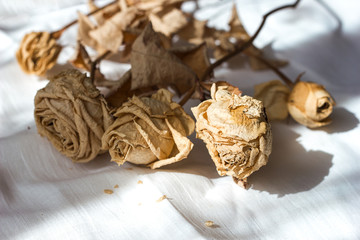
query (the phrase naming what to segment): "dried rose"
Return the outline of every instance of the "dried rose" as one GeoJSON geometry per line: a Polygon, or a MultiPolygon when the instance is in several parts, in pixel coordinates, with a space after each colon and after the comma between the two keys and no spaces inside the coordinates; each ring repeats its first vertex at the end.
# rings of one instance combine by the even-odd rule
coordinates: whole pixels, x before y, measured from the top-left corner
{"type": "Polygon", "coordinates": [[[56,40],[50,33],[46,32],[32,32],[25,35],[20,44],[20,48],[17,50],[16,55],[17,60],[20,66],[23,71],[29,74],[44,75],[46,71],[52,68],[56,63],[59,54],[62,48],[61,46],[57,44],[56,40]]]}
{"type": "Polygon", "coordinates": [[[255,98],[263,102],[264,107],[266,108],[266,112],[269,120],[280,120],[285,119],[288,115],[287,104],[288,96],[291,90],[279,80],[273,80],[271,81],[262,83],[255,86],[254,98],[255,98]]]}
{"type": "Polygon", "coordinates": [[[172,101],[172,94],[167,90],[161,89],[150,97],[138,97],[134,96],[121,106],[114,115],[116,119],[112,125],[107,129],[102,139],[103,149],[109,149],[112,160],[120,165],[127,161],[136,164],[146,164],[153,169],[179,161],[187,157],[193,145],[186,136],[190,135],[193,131],[195,126],[193,119],[185,113],[182,107],[176,103],[172,101]]]}
{"type": "Polygon", "coordinates": [[[62,72],[51,79],[45,88],[39,90],[35,97],[35,120],[39,134],[48,138],[58,151],[70,158],[75,162],[87,162],[93,159],[101,152],[101,138],[106,128],[111,124],[113,120],[108,110],[106,101],[100,93],[92,83],[90,79],[75,69],[62,72]]]}
{"type": "Polygon", "coordinates": [[[331,120],[328,118],[332,111],[335,104],[334,100],[326,90],[324,87],[318,84],[311,82],[298,81],[293,88],[289,96],[288,102],[287,106],[290,114],[296,121],[310,128],[314,128],[324,126],[330,124],[331,120]]]}
{"type": "Polygon", "coordinates": [[[212,98],[201,103],[197,107],[191,108],[197,121],[196,126],[197,137],[201,139],[205,142],[210,155],[216,166],[218,172],[220,176],[228,175],[232,176],[235,182],[244,186],[248,176],[266,164],[272,148],[272,137],[270,125],[267,120],[261,101],[255,99],[248,96],[241,96],[241,94],[232,93],[225,87],[217,87],[214,83],[211,89],[212,98]]]}

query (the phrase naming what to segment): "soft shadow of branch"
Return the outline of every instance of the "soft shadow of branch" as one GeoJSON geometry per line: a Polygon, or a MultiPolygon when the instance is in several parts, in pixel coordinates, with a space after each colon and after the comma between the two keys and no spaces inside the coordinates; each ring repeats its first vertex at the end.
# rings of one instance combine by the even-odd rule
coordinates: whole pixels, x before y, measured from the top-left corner
{"type": "Polygon", "coordinates": [[[320,151],[307,151],[295,140],[300,136],[283,125],[274,123],[273,126],[273,136],[274,134],[273,150],[268,164],[252,175],[249,180],[252,185],[252,189],[269,192],[271,194],[276,194],[281,197],[287,194],[292,194],[309,190],[320,184],[329,173],[329,169],[331,168],[333,155],[320,151]]]}

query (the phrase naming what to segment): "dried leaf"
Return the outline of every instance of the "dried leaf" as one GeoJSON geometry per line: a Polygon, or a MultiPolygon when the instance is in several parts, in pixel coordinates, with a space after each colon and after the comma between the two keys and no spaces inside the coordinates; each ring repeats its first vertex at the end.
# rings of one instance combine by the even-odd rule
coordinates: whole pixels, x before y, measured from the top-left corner
{"type": "Polygon", "coordinates": [[[282,120],[287,118],[288,114],[287,105],[287,101],[290,91],[290,89],[279,80],[275,80],[255,85],[255,89],[254,98],[262,101],[266,110],[267,117],[271,120],[282,120]]]}
{"type": "Polygon", "coordinates": [[[83,69],[89,71],[91,70],[91,63],[92,61],[89,55],[84,46],[80,43],[78,43],[74,57],[70,59],[69,60],[70,63],[77,68],[83,69]]]}
{"type": "Polygon", "coordinates": [[[159,35],[152,29],[151,22],[144,30],[142,34],[137,38],[133,45],[131,59],[131,66],[132,82],[131,89],[134,89],[153,86],[164,86],[173,85],[182,94],[189,90],[195,84],[196,74],[190,68],[181,62],[175,55],[163,48],[159,35]]]}
{"type": "Polygon", "coordinates": [[[201,79],[203,75],[209,66],[211,65],[207,53],[207,48],[205,43],[196,46],[192,46],[181,48],[171,49],[171,52],[175,54],[183,63],[191,68],[196,74],[199,80],[200,79],[201,79]]]}
{"type": "Polygon", "coordinates": [[[98,42],[90,36],[90,33],[91,31],[96,29],[96,27],[90,20],[87,16],[79,12],[78,13],[78,35],[77,37],[78,41],[84,45],[85,45],[97,50],[99,52],[104,52],[105,50],[99,46],[98,42]]]}
{"type": "MultiPolygon", "coordinates": [[[[92,16],[96,21],[98,26],[103,25],[106,21],[108,19],[113,16],[116,12],[120,11],[119,4],[111,4],[109,6],[93,15],[92,16]]],[[[94,11],[99,9],[100,8],[96,6],[94,2],[94,0],[90,0],[88,3],[89,8],[90,12],[94,11]]]]}
{"type": "Polygon", "coordinates": [[[237,10],[236,5],[234,2],[232,9],[231,17],[228,24],[230,28],[230,30],[228,34],[232,37],[233,37],[239,41],[239,40],[244,41],[246,41],[251,38],[245,29],[240,19],[237,10]]]}
{"type": "Polygon", "coordinates": [[[187,20],[186,16],[181,10],[174,8],[170,6],[157,13],[150,13],[148,17],[149,17],[149,19],[152,23],[154,31],[163,33],[165,35],[169,37],[174,33],[175,33],[185,26],[187,24],[187,20]]]}
{"type": "Polygon", "coordinates": [[[109,19],[102,25],[97,28],[90,31],[89,35],[104,49],[109,50],[113,52],[117,52],[124,39],[124,35],[123,31],[133,22],[137,15],[138,10],[134,7],[130,7],[117,13],[109,19]]]}

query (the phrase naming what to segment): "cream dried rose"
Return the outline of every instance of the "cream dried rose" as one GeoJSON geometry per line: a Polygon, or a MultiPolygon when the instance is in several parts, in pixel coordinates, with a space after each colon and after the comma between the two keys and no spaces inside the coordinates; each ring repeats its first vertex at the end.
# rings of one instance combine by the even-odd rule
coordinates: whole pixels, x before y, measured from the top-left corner
{"type": "Polygon", "coordinates": [[[20,44],[20,46],[16,53],[16,57],[18,62],[20,66],[23,71],[29,74],[44,75],[46,71],[50,69],[55,65],[59,54],[62,48],[61,46],[57,44],[56,40],[50,33],[46,32],[32,32],[25,35],[20,44]]]}
{"type": "Polygon", "coordinates": [[[109,150],[112,160],[116,162],[120,165],[127,161],[136,164],[145,164],[153,169],[179,161],[187,157],[193,145],[186,136],[190,135],[194,130],[195,124],[192,118],[184,112],[183,108],[178,104],[172,101],[172,94],[168,91],[161,88],[158,92],[150,97],[138,97],[134,96],[121,106],[114,115],[116,119],[112,125],[107,129],[102,139],[103,148],[109,150]]]}
{"type": "Polygon", "coordinates": [[[278,80],[274,80],[262,83],[255,86],[254,98],[255,98],[263,102],[263,104],[266,109],[267,116],[269,120],[282,120],[287,118],[288,116],[287,102],[290,91],[289,87],[288,87],[278,80]]]}
{"type": "Polygon", "coordinates": [[[87,162],[93,159],[101,152],[101,139],[106,128],[111,124],[113,120],[108,110],[107,103],[99,91],[86,76],[75,69],[62,72],[51,79],[45,88],[39,90],[35,97],[35,113],[34,111],[35,120],[39,134],[48,138],[58,151],[70,158],[76,162],[87,162]]]}
{"type": "Polygon", "coordinates": [[[226,87],[218,87],[213,83],[211,90],[212,99],[207,100],[192,108],[196,120],[196,127],[197,137],[201,139],[205,142],[210,155],[216,166],[218,172],[220,176],[228,175],[232,176],[235,182],[244,187],[248,176],[266,164],[272,148],[272,137],[270,125],[267,120],[261,101],[255,99],[248,96],[242,96],[239,94],[229,92],[226,87]]]}
{"type": "Polygon", "coordinates": [[[331,123],[331,121],[328,117],[332,112],[335,101],[325,89],[324,87],[318,84],[311,82],[298,81],[295,85],[290,93],[287,106],[290,114],[296,121],[310,128],[314,128],[323,126],[327,125],[331,123]]]}

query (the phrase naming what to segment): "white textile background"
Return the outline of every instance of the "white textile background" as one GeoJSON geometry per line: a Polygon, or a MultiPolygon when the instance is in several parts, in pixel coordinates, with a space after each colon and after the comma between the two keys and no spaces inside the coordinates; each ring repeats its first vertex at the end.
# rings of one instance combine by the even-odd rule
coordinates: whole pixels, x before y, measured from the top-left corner
{"type": "MultiPolygon", "coordinates": [[[[195,144],[194,149],[186,160],[157,170],[152,170],[125,163],[121,168],[111,162],[108,154],[101,155],[88,164],[75,164],[55,150],[47,140],[38,135],[33,117],[33,99],[37,90],[45,86],[47,81],[23,73],[15,61],[14,54],[23,35],[28,32],[44,30],[52,31],[74,19],[77,10],[88,12],[85,1],[12,1],[0,0],[0,239],[360,239],[360,129],[359,125],[360,113],[360,24],[360,1],[303,0],[297,9],[280,12],[270,17],[256,43],[259,47],[271,43],[279,57],[290,60],[290,65],[282,70],[295,79],[298,74],[305,71],[303,80],[320,82],[331,92],[338,103],[332,115],[333,124],[313,131],[292,121],[272,122],[274,140],[272,153],[268,164],[250,177],[250,189],[245,190],[236,185],[230,177],[222,177],[218,175],[203,143],[192,135],[191,139],[195,144]],[[210,229],[203,224],[209,220],[216,225],[210,229]],[[114,189],[114,195],[104,194],[103,189],[114,189]],[[155,201],[164,195],[169,198],[159,202],[155,201]]],[[[246,68],[239,68],[241,58],[237,57],[218,69],[215,74],[217,79],[226,80],[240,87],[245,94],[252,95],[254,84],[278,78],[270,71],[254,72],[246,68]]],[[[262,15],[273,8],[293,1],[238,0],[237,4],[240,15],[249,32],[253,33],[260,22],[262,15]]],[[[198,14],[197,18],[210,19],[209,25],[225,26],[230,12],[232,1],[212,1],[201,1],[205,9],[198,14]]],[[[63,65],[73,50],[72,43],[76,32],[74,27],[60,39],[66,46],[60,60],[63,65]]],[[[122,74],[129,66],[115,66],[105,61],[102,67],[111,74],[122,74]]],[[[190,100],[185,107],[187,112],[199,102],[190,100]]]]}

